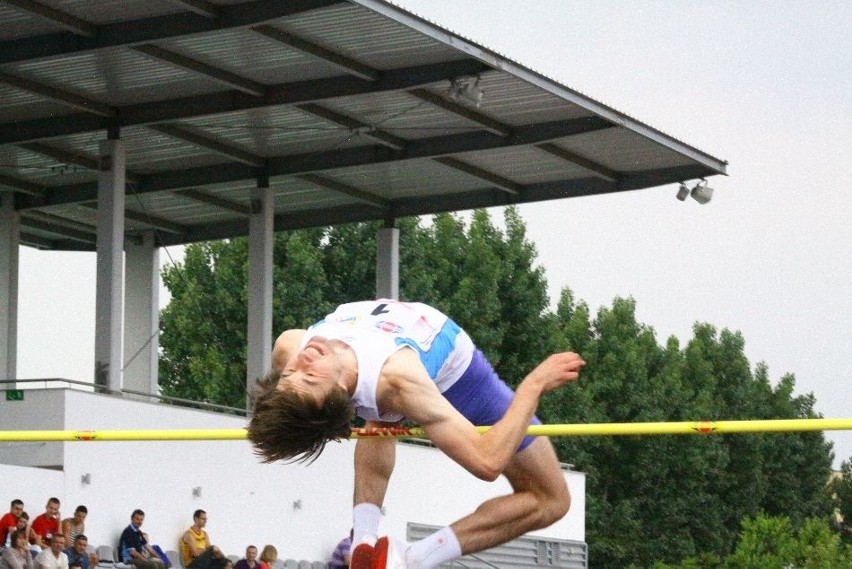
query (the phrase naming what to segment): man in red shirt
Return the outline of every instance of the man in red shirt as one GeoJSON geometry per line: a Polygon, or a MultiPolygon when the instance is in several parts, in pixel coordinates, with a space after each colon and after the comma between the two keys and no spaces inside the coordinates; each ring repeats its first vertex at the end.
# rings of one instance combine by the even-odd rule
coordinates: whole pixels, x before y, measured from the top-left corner
{"type": "Polygon", "coordinates": [[[6,544],[7,540],[11,533],[17,529],[17,520],[23,512],[24,506],[22,500],[18,499],[11,500],[10,511],[0,518],[0,548],[7,546],[6,544]]]}
{"type": "Polygon", "coordinates": [[[60,514],[59,509],[60,505],[60,501],[57,497],[52,497],[47,501],[45,512],[34,519],[31,526],[35,534],[35,539],[32,543],[44,549],[49,547],[50,539],[52,535],[60,532],[60,514]]]}

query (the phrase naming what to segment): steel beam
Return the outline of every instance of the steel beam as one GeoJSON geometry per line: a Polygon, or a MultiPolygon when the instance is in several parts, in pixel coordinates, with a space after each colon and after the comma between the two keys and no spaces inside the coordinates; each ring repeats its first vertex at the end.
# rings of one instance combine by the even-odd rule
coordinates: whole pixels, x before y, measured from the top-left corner
{"type": "Polygon", "coordinates": [[[341,126],[356,134],[363,135],[395,150],[402,150],[405,146],[406,142],[405,140],[373,126],[316,104],[309,103],[307,104],[296,105],[299,109],[313,115],[324,119],[341,126]]]}
{"type": "MultiPolygon", "coordinates": [[[[179,235],[186,234],[189,230],[187,226],[166,220],[156,216],[151,215],[146,212],[140,212],[125,207],[124,214],[125,219],[138,223],[141,223],[156,229],[179,235]]],[[[98,209],[97,203],[91,202],[80,204],[83,207],[94,210],[98,209]]]]}
{"type": "Polygon", "coordinates": [[[303,174],[296,177],[313,184],[354,198],[358,200],[382,209],[386,209],[392,205],[390,201],[363,190],[354,187],[337,181],[327,177],[314,174],[303,174]]]}
{"type": "Polygon", "coordinates": [[[94,246],[96,243],[96,234],[72,229],[64,225],[60,225],[40,220],[31,219],[28,213],[22,213],[20,223],[22,227],[26,227],[43,232],[63,237],[64,238],[88,244],[94,246]]]}
{"type": "Polygon", "coordinates": [[[32,80],[3,72],[0,72],[0,81],[11,86],[54,101],[67,106],[103,117],[112,118],[117,115],[116,109],[104,103],[54,87],[42,84],[32,80]]]}
{"type": "MultiPolygon", "coordinates": [[[[409,141],[404,151],[396,152],[381,145],[347,148],[267,159],[267,171],[270,176],[296,175],[321,172],[327,173],[337,169],[421,158],[434,158],[460,153],[516,146],[532,145],[570,136],[612,128],[612,124],[602,119],[571,119],[573,120],[535,124],[517,127],[511,137],[500,137],[487,132],[464,133],[427,139],[409,141]]],[[[256,169],[241,163],[228,163],[219,165],[153,174],[142,178],[134,192],[141,194],[152,192],[181,190],[200,186],[256,179],[256,169]]],[[[96,200],[96,184],[91,183],[51,187],[42,200],[32,199],[21,209],[96,200]]]]}
{"type": "Polygon", "coordinates": [[[344,0],[257,0],[235,4],[218,6],[218,16],[212,19],[205,14],[198,14],[196,10],[98,26],[97,35],[93,37],[86,37],[70,32],[55,33],[0,41],[0,64],[19,62],[32,59],[84,53],[107,48],[124,47],[139,44],[228,29],[250,27],[316,9],[341,4],[344,0]]]}
{"type": "Polygon", "coordinates": [[[478,178],[493,185],[502,190],[512,194],[519,194],[523,191],[521,185],[506,178],[479,167],[451,157],[437,157],[433,159],[436,162],[474,177],[478,178]]]}
{"type": "Polygon", "coordinates": [[[480,112],[475,111],[467,107],[445,98],[426,89],[419,88],[407,91],[409,94],[417,98],[475,123],[481,128],[500,136],[509,136],[512,131],[511,127],[502,123],[480,112]]]}
{"type": "Polygon", "coordinates": [[[147,126],[151,129],[171,137],[187,142],[204,149],[238,161],[257,168],[263,167],[265,160],[261,157],[224,143],[181,127],[168,124],[157,124],[147,126]]]}
{"type": "Polygon", "coordinates": [[[25,11],[56,24],[74,34],[92,38],[96,36],[98,31],[98,27],[91,23],[33,0],[5,0],[5,4],[10,4],[21,10],[25,11]]]}
{"type": "Polygon", "coordinates": [[[174,192],[176,195],[183,196],[194,201],[217,207],[224,210],[229,211],[247,216],[251,213],[250,207],[236,202],[200,191],[192,189],[188,189],[174,192]]]}
{"type": "Polygon", "coordinates": [[[44,197],[46,188],[45,186],[16,178],[0,174],[0,186],[4,186],[12,189],[17,192],[33,196],[44,197]]]}
{"type": "Polygon", "coordinates": [[[447,79],[461,74],[483,72],[489,68],[474,60],[462,60],[450,62],[411,67],[384,72],[379,80],[371,82],[349,76],[336,77],[267,86],[264,97],[257,97],[238,91],[227,91],[118,107],[119,118],[95,117],[86,114],[25,120],[16,123],[15,128],[0,130],[0,144],[17,143],[81,133],[105,130],[109,127],[143,125],[277,106],[310,103],[333,98],[405,90],[447,79]]]}
{"type": "Polygon", "coordinates": [[[206,0],[168,0],[174,4],[185,8],[191,12],[212,19],[219,17],[220,10],[218,6],[206,0]]]}
{"type": "Polygon", "coordinates": [[[552,143],[546,143],[535,146],[540,149],[565,161],[572,163],[585,169],[592,173],[597,175],[608,181],[615,182],[620,178],[619,173],[604,166],[552,143]]]}
{"type": "Polygon", "coordinates": [[[253,32],[263,35],[278,42],[315,57],[347,73],[368,81],[375,81],[379,78],[380,74],[377,70],[331,50],[315,44],[279,29],[271,25],[263,25],[251,28],[253,32]]]}
{"type": "Polygon", "coordinates": [[[227,71],[174,52],[161,48],[152,44],[144,44],[131,49],[158,60],[163,61],[180,68],[185,69],[226,86],[254,96],[262,96],[265,92],[265,87],[261,84],[227,71]]]}

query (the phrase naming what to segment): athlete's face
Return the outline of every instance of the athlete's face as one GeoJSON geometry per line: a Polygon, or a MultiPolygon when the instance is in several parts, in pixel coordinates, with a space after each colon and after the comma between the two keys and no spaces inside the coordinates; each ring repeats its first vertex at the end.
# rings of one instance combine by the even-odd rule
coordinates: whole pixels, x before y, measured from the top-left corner
{"type": "Polygon", "coordinates": [[[334,351],[326,338],[320,337],[314,337],[306,344],[304,348],[289,360],[282,371],[278,385],[279,391],[287,387],[298,392],[307,394],[319,401],[323,400],[339,381],[342,375],[342,363],[338,354],[334,351]]]}

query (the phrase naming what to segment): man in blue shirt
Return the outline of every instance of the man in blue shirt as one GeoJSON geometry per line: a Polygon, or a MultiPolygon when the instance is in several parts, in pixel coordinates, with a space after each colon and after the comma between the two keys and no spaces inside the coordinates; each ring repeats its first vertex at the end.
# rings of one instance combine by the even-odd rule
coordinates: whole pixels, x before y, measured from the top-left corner
{"type": "Polygon", "coordinates": [[[133,565],[141,569],[165,569],[165,564],[154,549],[148,542],[147,535],[141,532],[141,526],[144,521],[144,511],[137,509],[131,514],[131,523],[122,533],[119,542],[119,549],[122,562],[133,565]]]}
{"type": "Polygon", "coordinates": [[[64,550],[68,558],[69,569],[73,569],[77,568],[82,569],[90,569],[90,564],[89,553],[87,552],[88,540],[86,536],[78,533],[72,546],[64,550]]]}

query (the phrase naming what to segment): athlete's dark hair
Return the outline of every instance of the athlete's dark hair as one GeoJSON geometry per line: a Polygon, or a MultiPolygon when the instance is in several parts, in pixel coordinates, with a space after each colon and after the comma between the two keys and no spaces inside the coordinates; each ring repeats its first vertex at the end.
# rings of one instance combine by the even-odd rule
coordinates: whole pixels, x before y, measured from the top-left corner
{"type": "Polygon", "coordinates": [[[351,433],[350,423],[354,416],[354,410],[347,390],[337,386],[321,401],[305,393],[298,393],[285,384],[282,389],[278,389],[279,373],[275,370],[259,383],[259,392],[256,398],[253,413],[248,428],[248,437],[255,447],[255,452],[267,463],[278,461],[311,463],[322,453],[328,441],[346,439],[351,433]]]}

